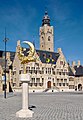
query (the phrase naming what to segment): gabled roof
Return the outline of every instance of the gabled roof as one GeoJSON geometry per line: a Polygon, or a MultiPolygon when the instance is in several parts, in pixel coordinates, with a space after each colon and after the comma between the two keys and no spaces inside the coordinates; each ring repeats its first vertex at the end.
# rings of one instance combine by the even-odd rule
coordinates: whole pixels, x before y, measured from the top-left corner
{"type": "Polygon", "coordinates": [[[68,67],[69,71],[69,76],[74,76],[74,74],[70,66],[68,67]]]}
{"type": "Polygon", "coordinates": [[[36,50],[37,53],[42,63],[55,64],[56,64],[57,60],[59,56],[59,53],[52,52],[40,50],[36,50]]]}
{"type": "Polygon", "coordinates": [[[74,68],[76,71],[75,76],[83,76],[83,66],[81,65],[79,66],[74,66],[74,68]]]}
{"type": "Polygon", "coordinates": [[[56,64],[57,60],[59,56],[59,53],[52,52],[40,50],[36,50],[37,54],[39,57],[42,63],[55,64],[56,64]]]}
{"type": "MultiPolygon", "coordinates": [[[[37,54],[39,57],[42,63],[55,64],[56,64],[56,62],[59,56],[59,53],[52,52],[40,50],[36,50],[37,54]]],[[[6,52],[10,52],[10,60],[13,61],[15,56],[15,52],[8,51],[6,52]]],[[[27,51],[30,49],[25,49],[27,50],[23,53],[26,55],[27,55],[27,51]]],[[[1,53],[1,57],[3,53],[4,55],[4,51],[0,51],[1,53]]]]}
{"type": "MultiPolygon", "coordinates": [[[[10,60],[13,61],[15,56],[15,52],[7,51],[5,51],[10,53],[10,60]]],[[[1,50],[0,51],[0,58],[2,58],[4,56],[5,52],[1,50]]]]}
{"type": "MultiPolygon", "coordinates": [[[[41,60],[42,63],[55,64],[56,64],[57,60],[59,56],[59,53],[52,52],[48,51],[38,50],[36,50],[37,55],[38,55],[40,60],[41,60]]],[[[26,51],[23,52],[26,57],[28,54],[29,49],[27,47],[26,51]]]]}

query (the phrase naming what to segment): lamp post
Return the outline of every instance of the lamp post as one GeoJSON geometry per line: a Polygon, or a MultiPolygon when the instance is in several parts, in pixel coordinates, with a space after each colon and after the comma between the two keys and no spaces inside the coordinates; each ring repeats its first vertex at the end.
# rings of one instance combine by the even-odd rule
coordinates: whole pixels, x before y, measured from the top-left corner
{"type": "Polygon", "coordinates": [[[3,40],[5,43],[5,71],[4,71],[5,73],[4,78],[5,76],[4,85],[4,98],[6,98],[6,43],[8,39],[7,37],[6,39],[6,27],[5,30],[5,39],[3,40]]]}

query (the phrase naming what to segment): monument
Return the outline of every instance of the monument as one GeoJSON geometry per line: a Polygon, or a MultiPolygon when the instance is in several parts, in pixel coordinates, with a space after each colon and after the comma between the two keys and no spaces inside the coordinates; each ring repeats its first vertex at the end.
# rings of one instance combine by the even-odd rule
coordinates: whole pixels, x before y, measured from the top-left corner
{"type": "Polygon", "coordinates": [[[28,84],[31,78],[30,79],[30,74],[26,73],[26,64],[28,64],[30,62],[35,62],[36,60],[35,55],[34,57],[35,51],[34,45],[30,42],[28,41],[23,41],[23,43],[28,44],[30,48],[28,51],[27,49],[20,47],[22,46],[18,46],[18,57],[21,62],[22,65],[23,63],[23,72],[24,70],[23,74],[20,75],[20,80],[22,83],[22,109],[20,111],[16,112],[16,117],[25,117],[23,118],[32,117],[34,113],[34,112],[28,109],[29,105],[29,91],[28,84]]]}

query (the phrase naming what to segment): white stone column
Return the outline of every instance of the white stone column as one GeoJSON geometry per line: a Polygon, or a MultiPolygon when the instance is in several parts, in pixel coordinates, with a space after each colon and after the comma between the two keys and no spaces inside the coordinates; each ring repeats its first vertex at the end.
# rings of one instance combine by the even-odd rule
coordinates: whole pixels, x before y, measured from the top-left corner
{"type": "Polygon", "coordinates": [[[28,91],[29,93],[28,88],[28,83],[24,82],[22,85],[22,109],[26,110],[27,108],[28,110],[29,104],[29,98],[28,91]],[[27,93],[27,94],[26,95],[26,93],[27,93]]]}
{"type": "Polygon", "coordinates": [[[16,117],[20,117],[24,118],[31,117],[33,116],[34,112],[28,109],[29,105],[29,91],[28,84],[30,80],[30,75],[28,74],[21,74],[20,79],[22,82],[22,109],[20,111],[16,112],[16,117]]]}

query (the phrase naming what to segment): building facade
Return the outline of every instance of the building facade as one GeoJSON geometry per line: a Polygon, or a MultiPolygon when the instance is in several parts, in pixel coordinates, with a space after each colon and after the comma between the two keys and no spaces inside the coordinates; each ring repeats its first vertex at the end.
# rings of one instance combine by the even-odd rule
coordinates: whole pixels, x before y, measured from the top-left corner
{"type": "MultiPolygon", "coordinates": [[[[26,72],[30,74],[31,76],[31,80],[29,84],[30,91],[34,92],[38,91],[47,92],[52,91],[50,92],[57,91],[75,91],[82,90],[83,88],[83,66],[81,65],[79,60],[77,66],[74,61],[72,64],[72,66],[70,66],[68,62],[66,60],[61,48],[58,48],[56,53],[55,51],[54,53],[54,39],[53,26],[50,25],[50,17],[49,17],[47,12],[46,11],[42,21],[42,25],[40,28],[39,34],[40,40],[40,50],[35,50],[35,55],[37,59],[37,61],[26,64],[26,72]]],[[[11,88],[16,91],[20,91],[22,86],[21,86],[22,84],[20,80],[19,81],[20,76],[23,72],[23,66],[20,62],[17,55],[18,51],[17,47],[21,46],[20,44],[20,40],[17,41],[16,52],[7,52],[7,69],[6,73],[7,77],[7,91],[11,91],[11,88]]],[[[4,51],[0,51],[0,91],[4,90],[3,89],[3,82],[2,77],[4,74],[4,51]]]]}

